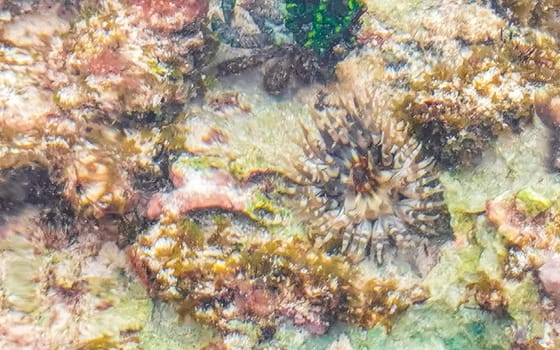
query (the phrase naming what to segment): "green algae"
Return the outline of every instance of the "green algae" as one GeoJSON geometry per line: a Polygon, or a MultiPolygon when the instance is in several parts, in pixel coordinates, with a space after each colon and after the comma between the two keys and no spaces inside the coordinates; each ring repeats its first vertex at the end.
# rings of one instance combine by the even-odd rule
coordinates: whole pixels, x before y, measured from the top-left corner
{"type": "Polygon", "coordinates": [[[527,275],[522,281],[505,281],[505,291],[508,301],[508,313],[518,325],[523,327],[527,332],[527,339],[538,338],[542,338],[544,331],[544,316],[539,303],[540,296],[538,288],[531,275],[527,275]]]}
{"type": "Polygon", "coordinates": [[[185,242],[188,246],[196,249],[200,249],[204,247],[206,239],[205,238],[205,233],[200,226],[194,220],[190,219],[186,219],[181,222],[178,226],[178,230],[182,233],[182,236],[185,242]]]}
{"type": "Polygon", "coordinates": [[[359,0],[313,0],[309,1],[293,0],[288,0],[286,3],[286,19],[285,24],[287,29],[293,33],[295,42],[314,51],[317,56],[322,60],[326,59],[335,54],[333,48],[337,45],[346,46],[349,48],[354,45],[353,37],[359,17],[364,9],[364,4],[359,0]]]}
{"type": "Polygon", "coordinates": [[[473,169],[457,170],[443,173],[440,179],[445,189],[445,198],[451,213],[463,213],[468,214],[485,212],[486,206],[486,201],[501,196],[508,196],[520,192],[523,198],[529,199],[528,195],[531,194],[533,204],[542,207],[544,203],[554,200],[560,196],[560,182],[558,178],[548,172],[545,166],[546,162],[546,130],[540,121],[534,119],[534,126],[529,126],[518,135],[505,136],[498,139],[493,147],[486,152],[482,163],[473,169]],[[538,195],[540,204],[535,202],[538,195]]]}
{"type": "Polygon", "coordinates": [[[451,309],[455,309],[467,301],[467,288],[471,285],[479,283],[486,276],[498,280],[503,279],[503,266],[507,252],[503,242],[497,237],[495,231],[482,216],[470,216],[459,214],[453,214],[452,226],[454,233],[457,238],[456,242],[450,242],[443,246],[440,252],[440,261],[430,272],[424,281],[424,285],[431,290],[431,301],[447,305],[451,309]]]}
{"type": "MultiPolygon", "coordinates": [[[[441,178],[446,190],[445,197],[452,218],[451,223],[456,240],[447,244],[442,247],[440,261],[423,282],[433,292],[429,303],[445,304],[451,311],[474,302],[467,291],[471,288],[480,291],[494,289],[503,301],[503,306],[513,323],[527,331],[527,339],[539,338],[543,336],[544,318],[541,311],[540,298],[536,282],[529,273],[519,280],[504,279],[508,250],[505,242],[488,223],[486,217],[480,214],[486,212],[486,201],[503,198],[515,198],[521,209],[532,217],[544,212],[554,206],[560,195],[559,181],[545,168],[546,142],[546,128],[536,119],[533,126],[528,126],[518,135],[499,138],[494,146],[486,152],[482,164],[471,170],[458,170],[445,173],[441,178]],[[491,281],[501,281],[498,285],[491,281]]],[[[452,348],[461,348],[461,342],[457,343],[453,342],[448,345],[452,348]]]]}
{"type": "Polygon", "coordinates": [[[293,223],[294,219],[290,210],[283,206],[279,202],[278,193],[272,194],[255,191],[251,200],[246,207],[244,211],[252,220],[269,228],[277,227],[277,229],[272,232],[278,234],[287,233],[291,236],[293,236],[288,228],[293,228],[293,223]]]}
{"type": "Polygon", "coordinates": [[[389,350],[406,349],[430,350],[439,349],[443,350],[482,349],[508,349],[511,341],[506,328],[511,324],[508,320],[503,320],[490,313],[475,309],[463,308],[453,311],[435,304],[425,304],[427,305],[412,306],[396,320],[390,333],[381,327],[376,327],[370,330],[350,329],[347,334],[354,349],[385,349],[389,350]]]}
{"type": "Polygon", "coordinates": [[[534,217],[547,210],[551,207],[556,199],[557,195],[548,191],[544,192],[539,192],[534,190],[534,189],[530,187],[521,190],[517,193],[515,197],[518,201],[516,202],[518,203],[517,208],[527,213],[529,217],[534,217]]]}
{"type": "Polygon", "coordinates": [[[200,170],[202,170],[210,168],[227,169],[228,165],[226,160],[222,158],[215,156],[200,156],[194,157],[180,156],[173,164],[171,168],[173,172],[179,173],[185,173],[182,169],[189,168],[200,170]]]}

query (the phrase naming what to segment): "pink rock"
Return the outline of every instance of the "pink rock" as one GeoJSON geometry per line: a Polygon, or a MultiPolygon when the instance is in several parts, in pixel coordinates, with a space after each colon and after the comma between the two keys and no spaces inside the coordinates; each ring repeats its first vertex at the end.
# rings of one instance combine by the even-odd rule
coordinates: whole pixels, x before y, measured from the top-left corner
{"type": "Polygon", "coordinates": [[[552,254],[548,254],[544,260],[544,264],[540,267],[539,272],[539,277],[542,283],[547,294],[558,301],[560,301],[560,254],[556,253],[552,254]]]}
{"type": "Polygon", "coordinates": [[[147,205],[146,210],[146,217],[151,220],[156,219],[162,214],[173,213],[183,214],[195,210],[213,208],[219,208],[224,210],[241,212],[245,209],[252,197],[252,192],[250,187],[243,186],[234,179],[227,173],[221,170],[215,169],[204,170],[188,169],[183,169],[181,173],[172,173],[173,184],[178,187],[174,190],[168,193],[159,193],[152,196],[147,205]]]}

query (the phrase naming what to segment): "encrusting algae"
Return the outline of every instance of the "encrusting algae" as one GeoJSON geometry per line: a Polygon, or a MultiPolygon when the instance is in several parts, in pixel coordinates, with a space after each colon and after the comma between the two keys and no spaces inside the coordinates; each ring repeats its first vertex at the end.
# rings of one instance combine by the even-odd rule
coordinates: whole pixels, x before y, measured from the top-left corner
{"type": "Polygon", "coordinates": [[[427,296],[426,291],[419,287],[403,288],[396,279],[375,279],[357,278],[357,270],[344,257],[326,254],[320,249],[316,249],[307,241],[298,237],[280,238],[264,229],[245,224],[239,227],[239,219],[232,218],[227,225],[212,223],[201,226],[188,219],[167,225],[157,224],[149,228],[130,252],[134,266],[153,295],[175,303],[181,312],[189,315],[202,322],[214,325],[226,332],[234,332],[238,323],[252,322],[263,331],[267,328],[276,329],[282,319],[288,319],[315,334],[324,334],[334,320],[342,320],[368,327],[378,324],[391,325],[390,318],[415,302],[423,301],[427,296]]]}
{"type": "MultiPolygon", "coordinates": [[[[161,126],[161,113],[172,114],[191,98],[195,78],[188,77],[204,59],[202,52],[207,42],[202,25],[207,9],[206,1],[170,4],[171,8],[161,8],[157,16],[150,7],[153,2],[139,1],[108,1],[92,3],[85,1],[67,8],[62,5],[50,6],[40,3],[36,7],[12,17],[3,18],[0,51],[2,76],[0,87],[1,125],[0,167],[4,168],[37,165],[48,169],[52,178],[66,187],[63,193],[77,212],[99,218],[109,214],[122,214],[136,202],[132,174],[143,168],[159,170],[154,161],[161,142],[161,128],[142,129],[152,120],[157,121],[152,126],[161,126]],[[113,125],[130,125],[139,121],[138,128],[116,129],[113,125]],[[193,30],[181,33],[187,27],[193,30]],[[49,14],[40,15],[42,9],[49,14]]],[[[211,56],[211,50],[204,54],[211,56]]]]}

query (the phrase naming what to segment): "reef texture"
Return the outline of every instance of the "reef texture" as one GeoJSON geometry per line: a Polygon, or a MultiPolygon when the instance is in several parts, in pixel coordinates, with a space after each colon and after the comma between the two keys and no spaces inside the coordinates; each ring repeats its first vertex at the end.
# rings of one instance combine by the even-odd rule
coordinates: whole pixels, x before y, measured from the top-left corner
{"type": "Polygon", "coordinates": [[[371,97],[360,103],[356,98],[341,99],[333,105],[323,96],[317,103],[312,113],[320,135],[318,140],[305,128],[304,158],[296,167],[300,173],[296,180],[307,185],[302,206],[313,214],[311,235],[320,247],[332,239],[342,241],[340,251],[356,262],[362,260],[370,250],[379,264],[382,263],[383,246],[390,240],[401,240],[408,234],[416,233],[429,236],[443,234],[449,227],[445,223],[446,211],[434,159],[423,156],[421,144],[407,133],[406,123],[380,118],[371,97]]]}
{"type": "Polygon", "coordinates": [[[336,74],[341,83],[348,82],[348,89],[359,91],[373,85],[386,93],[382,99],[392,115],[410,123],[413,133],[424,145],[425,153],[436,158],[441,166],[452,167],[458,164],[476,164],[480,159],[481,151],[499,134],[519,131],[521,126],[531,118],[534,91],[555,87],[557,83],[558,50],[555,36],[533,28],[510,25],[491,10],[477,5],[444,3],[436,8],[417,8],[413,6],[396,9],[389,4],[367,0],[368,12],[362,16],[363,24],[357,39],[360,49],[337,66],[336,74]]]}
{"type": "Polygon", "coordinates": [[[151,3],[110,1],[90,3],[85,1],[70,7],[38,2],[25,11],[8,12],[2,19],[1,43],[0,120],[2,127],[0,154],[0,168],[37,164],[48,169],[52,179],[64,185],[63,195],[77,212],[97,217],[109,214],[121,214],[130,209],[136,198],[132,175],[141,167],[152,167],[155,174],[159,170],[153,159],[161,148],[159,128],[143,134],[139,129],[124,128],[139,122],[146,125],[158,126],[178,113],[179,105],[189,100],[193,82],[187,78],[201,60],[205,41],[201,25],[207,7],[203,1],[162,8],[159,14],[150,13],[148,21],[146,11],[154,11],[151,3]],[[186,26],[193,30],[181,32],[186,26]],[[122,130],[112,128],[116,123],[122,130]]]}
{"type": "Polygon", "coordinates": [[[558,348],[560,329],[559,180],[546,166],[558,168],[559,97],[557,10],[553,1],[484,2],[438,1],[317,1],[299,13],[303,3],[277,0],[198,1],[118,0],[65,2],[8,0],[0,2],[0,347],[4,349],[101,348],[143,349],[226,348],[408,348],[495,349],[558,348]],[[340,60],[332,77],[318,69],[315,58],[332,49],[340,60]],[[339,80],[319,88],[315,85],[289,90],[294,80],[323,83],[322,77],[339,80]],[[229,72],[255,67],[257,72],[228,76],[214,74],[222,61],[229,72]],[[252,79],[264,69],[267,92],[252,79]],[[286,23],[303,23],[298,38],[286,23]],[[550,130],[531,117],[535,110],[550,130]],[[340,17],[327,6],[337,3],[340,17]]]}
{"type": "Polygon", "coordinates": [[[315,334],[324,334],[334,320],[346,320],[369,328],[377,324],[389,325],[391,316],[426,298],[426,291],[417,286],[409,288],[402,286],[394,279],[361,279],[354,268],[340,256],[330,256],[297,237],[281,239],[266,231],[246,224],[240,228],[236,220],[228,215],[220,215],[204,219],[185,219],[168,225],[156,224],[140,237],[130,253],[133,264],[152,294],[178,305],[182,313],[187,314],[204,323],[211,324],[228,333],[243,332],[242,324],[259,329],[259,339],[267,339],[267,331],[273,334],[285,318],[315,334]]]}
{"type": "Polygon", "coordinates": [[[39,216],[35,209],[27,209],[17,216],[13,216],[0,226],[0,332],[0,348],[5,349],[38,349],[73,348],[80,349],[137,348],[139,341],[139,332],[149,320],[152,306],[150,298],[129,269],[126,254],[115,244],[113,231],[83,223],[73,228],[81,234],[75,238],[61,230],[51,231],[38,224],[39,216]]]}

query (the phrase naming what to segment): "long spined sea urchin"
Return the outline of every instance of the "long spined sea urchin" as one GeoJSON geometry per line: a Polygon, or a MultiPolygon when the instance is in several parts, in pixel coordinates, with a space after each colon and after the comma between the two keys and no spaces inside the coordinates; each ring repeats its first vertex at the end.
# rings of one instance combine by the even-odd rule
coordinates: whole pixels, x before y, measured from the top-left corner
{"type": "Polygon", "coordinates": [[[321,137],[317,137],[304,125],[304,159],[296,165],[299,174],[298,181],[305,185],[303,205],[313,217],[309,235],[319,246],[336,239],[343,241],[339,250],[355,262],[359,262],[371,251],[380,265],[383,260],[383,246],[388,242],[404,238],[409,234],[432,236],[441,234],[447,228],[444,202],[434,159],[422,156],[422,145],[407,133],[405,122],[395,122],[392,118],[378,117],[371,103],[360,103],[355,99],[340,99],[339,103],[331,104],[325,102],[326,98],[322,95],[314,108],[313,119],[321,137]]]}

